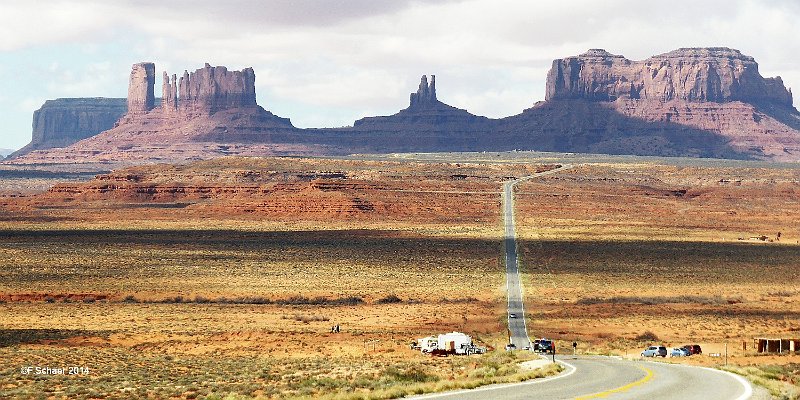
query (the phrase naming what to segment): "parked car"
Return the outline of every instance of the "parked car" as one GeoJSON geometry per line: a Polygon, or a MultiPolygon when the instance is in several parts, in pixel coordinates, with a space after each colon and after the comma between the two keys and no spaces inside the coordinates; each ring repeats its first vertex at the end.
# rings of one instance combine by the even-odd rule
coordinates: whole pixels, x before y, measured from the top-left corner
{"type": "Polygon", "coordinates": [[[690,355],[698,354],[702,354],[702,350],[700,345],[695,344],[693,345],[686,345],[682,347],[686,349],[689,351],[690,355]]]}
{"type": "Polygon", "coordinates": [[[684,347],[679,347],[681,348],[675,348],[671,351],[670,356],[673,357],[683,357],[690,356],[691,354],[689,350],[684,347]]]}
{"type": "Polygon", "coordinates": [[[650,346],[641,353],[642,358],[643,357],[654,357],[658,356],[665,357],[667,356],[667,348],[662,345],[660,346],[650,346]]]}
{"type": "Polygon", "coordinates": [[[534,351],[536,351],[544,353],[548,352],[552,352],[553,348],[553,343],[551,340],[545,339],[540,339],[535,345],[534,351]]]}
{"type": "Polygon", "coordinates": [[[510,343],[506,345],[505,348],[506,351],[512,351],[516,349],[516,346],[512,343],[510,343]]]}

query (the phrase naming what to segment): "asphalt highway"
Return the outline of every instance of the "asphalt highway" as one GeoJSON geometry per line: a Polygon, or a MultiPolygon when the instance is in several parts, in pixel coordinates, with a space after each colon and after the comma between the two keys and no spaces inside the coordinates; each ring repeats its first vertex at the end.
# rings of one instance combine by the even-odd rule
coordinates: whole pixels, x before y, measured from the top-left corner
{"type": "MultiPolygon", "coordinates": [[[[507,400],[526,399],[554,400],[569,399],[583,400],[596,399],[632,400],[636,399],[659,400],[746,400],[752,396],[752,387],[745,379],[729,373],[713,369],[661,362],[624,360],[617,358],[597,356],[557,356],[556,360],[564,366],[564,371],[556,376],[519,383],[492,385],[469,390],[454,391],[413,397],[419,399],[459,399],[468,400],[501,399],[507,400]]],[[[565,165],[560,168],[505,183],[503,189],[504,242],[506,266],[508,306],[508,325],[510,341],[519,349],[530,344],[527,328],[523,300],[523,288],[520,281],[515,226],[513,193],[515,185],[526,180],[559,172],[572,166],[565,165]]]]}
{"type": "Polygon", "coordinates": [[[523,289],[520,281],[515,228],[514,203],[514,187],[519,183],[531,179],[560,172],[573,167],[569,165],[562,165],[561,167],[504,183],[502,200],[504,225],[504,242],[507,286],[508,308],[508,324],[510,343],[521,349],[525,346],[530,346],[531,342],[528,336],[523,299],[523,289]]]}
{"type": "Polygon", "coordinates": [[[513,400],[522,399],[553,400],[571,399],[580,400],[600,399],[619,400],[743,400],[751,398],[752,388],[743,378],[718,370],[659,362],[639,361],[630,361],[598,356],[556,357],[565,367],[565,371],[558,376],[512,384],[491,385],[475,389],[441,393],[415,397],[417,399],[433,399],[472,400],[495,399],[513,400]]]}

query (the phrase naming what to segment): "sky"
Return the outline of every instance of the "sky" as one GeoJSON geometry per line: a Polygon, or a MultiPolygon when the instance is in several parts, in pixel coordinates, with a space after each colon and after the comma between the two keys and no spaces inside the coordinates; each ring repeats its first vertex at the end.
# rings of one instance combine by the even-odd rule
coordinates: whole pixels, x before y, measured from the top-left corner
{"type": "Polygon", "coordinates": [[[162,70],[179,74],[201,68],[206,62],[234,69],[255,68],[257,103],[279,116],[290,118],[297,127],[343,127],[364,116],[390,115],[407,106],[409,93],[416,90],[422,74],[436,74],[438,99],[449,104],[492,119],[517,114],[544,98],[546,74],[554,59],[580,54],[591,48],[601,48],[637,61],[682,47],[732,47],[756,58],[763,76],[781,76],[788,87],[800,88],[800,23],[800,2],[793,0],[676,0],[655,2],[636,0],[507,0],[173,0],[45,0],[41,1],[0,1],[0,148],[18,149],[30,141],[32,114],[45,100],[66,97],[125,97],[131,64],[144,61],[156,62],[156,95],[160,96],[162,70]]]}

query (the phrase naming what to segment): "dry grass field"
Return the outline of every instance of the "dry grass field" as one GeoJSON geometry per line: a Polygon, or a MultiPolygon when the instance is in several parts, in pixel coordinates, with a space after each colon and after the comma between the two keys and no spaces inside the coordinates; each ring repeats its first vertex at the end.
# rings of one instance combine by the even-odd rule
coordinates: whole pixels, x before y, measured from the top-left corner
{"type": "Polygon", "coordinates": [[[477,378],[485,362],[506,368],[500,375],[512,375],[517,371],[488,357],[484,360],[430,359],[407,347],[417,337],[454,330],[466,331],[490,346],[502,346],[502,273],[498,266],[499,243],[492,241],[414,236],[401,232],[353,231],[247,232],[229,230],[141,231],[80,231],[4,231],[0,236],[3,263],[0,311],[3,315],[1,355],[9,362],[4,372],[4,394],[25,396],[50,385],[51,380],[21,376],[14,368],[27,365],[79,365],[93,370],[88,378],[65,377],[54,391],[57,396],[126,397],[126,387],[139,388],[131,395],[160,397],[236,393],[251,396],[280,394],[286,396],[388,388],[401,383],[440,383],[470,374],[477,378]],[[384,378],[387,372],[421,376],[384,378]],[[68,384],[74,379],[87,385],[82,390],[68,384]],[[340,325],[341,333],[329,333],[332,325],[340,325]]]}
{"type": "MultiPolygon", "coordinates": [[[[280,159],[262,160],[230,159],[179,166],[138,167],[83,183],[70,182],[40,194],[15,192],[0,198],[0,266],[0,358],[7,360],[1,373],[0,397],[85,398],[195,398],[236,396],[274,398],[312,397],[379,398],[528,378],[554,371],[524,372],[515,363],[532,356],[503,353],[504,276],[500,267],[499,184],[514,172],[512,166],[444,165],[280,159]],[[466,332],[493,351],[483,357],[430,358],[408,348],[415,338],[455,330],[466,332]],[[37,376],[20,373],[23,366],[73,366],[90,368],[87,376],[37,376]],[[340,333],[330,333],[333,325],[339,325],[340,333]]],[[[536,171],[537,165],[521,167],[519,172],[536,171]]]]}
{"type": "MultiPolygon", "coordinates": [[[[514,363],[526,356],[495,351],[481,358],[429,358],[407,348],[412,339],[453,330],[464,331],[492,349],[505,344],[505,286],[501,256],[500,186],[507,178],[527,175],[559,160],[425,162],[287,159],[227,159],[176,166],[146,166],[113,172],[87,182],[68,182],[45,192],[0,192],[0,355],[0,398],[212,398],[229,396],[273,398],[309,397],[376,398],[530,377],[514,363]],[[20,373],[22,366],[88,366],[86,376],[37,376],[20,373]],[[329,332],[338,323],[341,333],[329,332]]],[[[553,337],[563,345],[577,339],[583,352],[637,356],[643,346],[654,341],[671,345],[701,343],[707,355],[682,361],[718,366],[723,360],[708,355],[729,348],[729,362],[745,368],[781,365],[777,380],[796,382],[797,355],[757,356],[741,348],[755,337],[800,337],[800,227],[800,169],[741,166],[677,166],[623,161],[592,163],[518,186],[517,200],[527,311],[532,336],[553,337]],[[749,237],[765,235],[774,242],[749,241],[749,237]]]]}
{"type": "MultiPolygon", "coordinates": [[[[579,166],[561,174],[522,184],[517,193],[518,213],[527,304],[531,328],[537,336],[554,337],[568,343],[578,340],[582,352],[638,357],[644,346],[655,343],[670,346],[701,344],[706,355],[680,361],[695,364],[722,365],[727,344],[729,363],[744,366],[790,365],[799,361],[798,355],[768,356],[755,354],[753,338],[800,338],[800,231],[796,222],[800,220],[800,169],[674,166],[647,164],[596,164],[579,166]],[[765,235],[766,241],[750,239],[765,235]]],[[[795,385],[799,381],[796,367],[785,375],[772,375],[795,385]]]]}

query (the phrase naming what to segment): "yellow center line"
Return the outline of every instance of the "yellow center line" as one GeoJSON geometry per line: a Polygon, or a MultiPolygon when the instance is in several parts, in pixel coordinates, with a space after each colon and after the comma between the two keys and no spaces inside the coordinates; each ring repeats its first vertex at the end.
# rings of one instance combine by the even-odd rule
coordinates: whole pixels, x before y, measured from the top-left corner
{"type": "Polygon", "coordinates": [[[651,380],[654,374],[651,370],[645,367],[637,366],[641,369],[646,373],[645,377],[639,380],[623,386],[613,389],[589,395],[575,398],[575,400],[584,400],[600,398],[605,398],[613,394],[627,391],[628,390],[637,386],[639,386],[651,380]]]}

